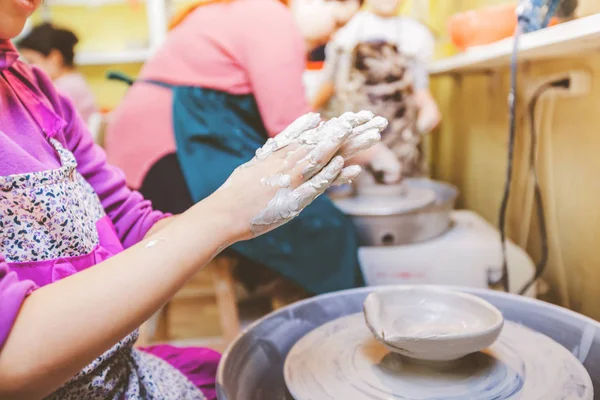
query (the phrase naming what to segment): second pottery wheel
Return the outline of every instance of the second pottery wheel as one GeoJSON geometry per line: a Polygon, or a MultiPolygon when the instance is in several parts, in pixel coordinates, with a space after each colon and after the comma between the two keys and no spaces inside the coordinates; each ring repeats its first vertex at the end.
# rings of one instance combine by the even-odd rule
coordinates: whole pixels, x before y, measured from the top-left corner
{"type": "Polygon", "coordinates": [[[361,399],[448,400],[468,399],[472,400],[509,399],[544,400],[593,400],[592,382],[589,375],[580,362],[566,349],[546,336],[512,322],[506,322],[498,340],[487,350],[473,354],[456,361],[441,363],[417,362],[389,352],[383,345],[377,342],[365,324],[363,313],[358,313],[332,321],[310,332],[296,343],[287,356],[284,367],[284,377],[289,390],[296,400],[338,399],[343,400],[361,399]]]}
{"type": "Polygon", "coordinates": [[[435,191],[427,188],[411,187],[403,185],[379,185],[371,187],[370,190],[364,189],[359,196],[343,198],[336,201],[336,205],[345,213],[349,215],[378,216],[391,216],[405,213],[422,208],[426,207],[434,203],[436,199],[435,191]]]}
{"type": "Polygon", "coordinates": [[[369,185],[357,188],[357,196],[353,197],[334,198],[334,204],[347,215],[351,217],[356,229],[361,247],[399,246],[422,242],[439,236],[448,230],[451,225],[450,213],[453,208],[458,192],[455,188],[448,184],[427,179],[407,179],[399,185],[369,185]]]}

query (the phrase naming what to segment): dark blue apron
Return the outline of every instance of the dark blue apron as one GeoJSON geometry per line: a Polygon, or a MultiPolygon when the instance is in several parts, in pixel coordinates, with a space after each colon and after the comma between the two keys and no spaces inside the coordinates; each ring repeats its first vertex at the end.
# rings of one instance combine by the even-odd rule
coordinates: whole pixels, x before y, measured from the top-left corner
{"type": "MultiPolygon", "coordinates": [[[[173,91],[173,121],[177,153],[185,179],[193,200],[197,202],[207,197],[220,187],[235,169],[252,158],[256,150],[264,144],[268,136],[253,95],[232,95],[224,92],[196,87],[176,86],[156,81],[144,81],[151,84],[159,85],[173,91]]],[[[234,244],[231,248],[251,260],[262,264],[297,283],[310,292],[317,294],[352,288],[363,284],[357,257],[357,237],[351,220],[339,211],[326,196],[320,196],[295,219],[280,228],[254,239],[234,244]]]]}

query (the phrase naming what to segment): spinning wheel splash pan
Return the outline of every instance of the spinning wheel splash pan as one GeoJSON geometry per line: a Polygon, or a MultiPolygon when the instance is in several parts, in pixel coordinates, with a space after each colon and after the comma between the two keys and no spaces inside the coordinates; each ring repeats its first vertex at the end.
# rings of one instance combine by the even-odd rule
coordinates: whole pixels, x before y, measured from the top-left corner
{"type": "Polygon", "coordinates": [[[446,183],[422,178],[405,179],[404,183],[409,191],[424,192],[433,192],[435,200],[430,204],[401,212],[392,212],[386,215],[377,215],[373,211],[379,208],[373,203],[373,198],[369,196],[362,198],[334,200],[334,203],[351,217],[356,229],[360,246],[396,246],[422,242],[438,237],[447,231],[451,225],[450,214],[454,207],[459,191],[453,186],[446,183]],[[361,203],[366,206],[355,207],[361,203]]]}
{"type": "Polygon", "coordinates": [[[432,361],[414,360],[392,352],[376,340],[365,325],[363,315],[359,313],[334,320],[312,331],[297,342],[289,353],[284,366],[284,375],[288,389],[296,400],[346,400],[350,399],[381,400],[546,400],[554,399],[591,400],[593,391],[590,377],[574,355],[558,343],[539,333],[512,322],[507,322],[498,340],[488,348],[453,361],[432,361]]]}
{"type": "MultiPolygon", "coordinates": [[[[319,296],[293,304],[266,316],[249,327],[233,342],[225,353],[219,366],[217,381],[218,400],[289,400],[293,399],[287,390],[284,378],[284,364],[287,356],[293,346],[303,337],[314,329],[338,318],[362,312],[364,301],[367,295],[379,288],[373,287],[355,289],[319,296]]],[[[547,336],[560,344],[574,355],[583,365],[591,377],[594,388],[594,400],[600,400],[600,323],[574,312],[543,302],[511,294],[480,289],[462,288],[450,288],[475,295],[488,301],[502,312],[506,321],[515,322],[547,336]]]]}

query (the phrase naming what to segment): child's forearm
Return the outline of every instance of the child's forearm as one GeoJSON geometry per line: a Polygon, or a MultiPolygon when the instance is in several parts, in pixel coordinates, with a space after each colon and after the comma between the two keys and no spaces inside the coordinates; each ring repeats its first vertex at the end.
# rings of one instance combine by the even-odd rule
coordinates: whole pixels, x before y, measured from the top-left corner
{"type": "Polygon", "coordinates": [[[149,237],[158,232],[173,222],[178,218],[178,215],[172,215],[159,220],[153,225],[147,233],[146,232],[145,238],[149,237]]]}
{"type": "Polygon", "coordinates": [[[33,292],[24,303],[0,355],[0,399],[18,398],[29,399],[44,397],[59,387],[99,355],[136,328],[163,304],[198,270],[208,263],[220,247],[229,242],[237,240],[233,221],[229,221],[228,213],[216,196],[211,196],[132,248],[90,269],[33,292]]]}
{"type": "Polygon", "coordinates": [[[248,239],[277,228],[293,218],[334,183],[344,184],[356,178],[360,170],[353,167],[344,168],[345,158],[337,152],[352,147],[355,142],[372,144],[373,128],[379,133],[386,126],[371,113],[363,112],[357,114],[347,113],[322,124],[319,115],[309,113],[295,121],[275,138],[266,142],[252,161],[237,169],[215,193],[183,214],[153,231],[140,243],[98,265],[35,291],[25,300],[0,353],[0,399],[32,399],[44,397],[66,382],[86,365],[139,326],[175,294],[177,290],[222,249],[239,240],[248,239]],[[274,185],[267,183],[272,177],[285,177],[284,182],[274,185]]]}
{"type": "Polygon", "coordinates": [[[419,113],[417,123],[417,128],[420,133],[427,133],[436,128],[441,120],[441,115],[437,104],[431,93],[428,89],[420,89],[415,94],[416,99],[419,109],[419,113]]]}

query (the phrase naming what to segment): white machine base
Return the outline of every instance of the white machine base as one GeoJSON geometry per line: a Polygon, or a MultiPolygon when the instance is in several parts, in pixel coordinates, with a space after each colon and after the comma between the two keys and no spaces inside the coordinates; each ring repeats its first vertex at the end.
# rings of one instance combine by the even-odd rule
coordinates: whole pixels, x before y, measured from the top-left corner
{"type": "MultiPolygon", "coordinates": [[[[403,246],[377,247],[360,247],[359,252],[359,259],[365,280],[368,286],[403,284],[431,284],[461,286],[477,288],[488,288],[489,280],[496,281],[501,276],[502,258],[498,231],[480,216],[471,211],[453,211],[451,215],[454,224],[444,235],[425,242],[403,246]]],[[[535,265],[526,252],[509,240],[507,247],[509,274],[509,283],[511,292],[518,292],[535,274],[535,265]]],[[[527,291],[526,296],[536,297],[536,286],[534,285],[527,291]]]]}

